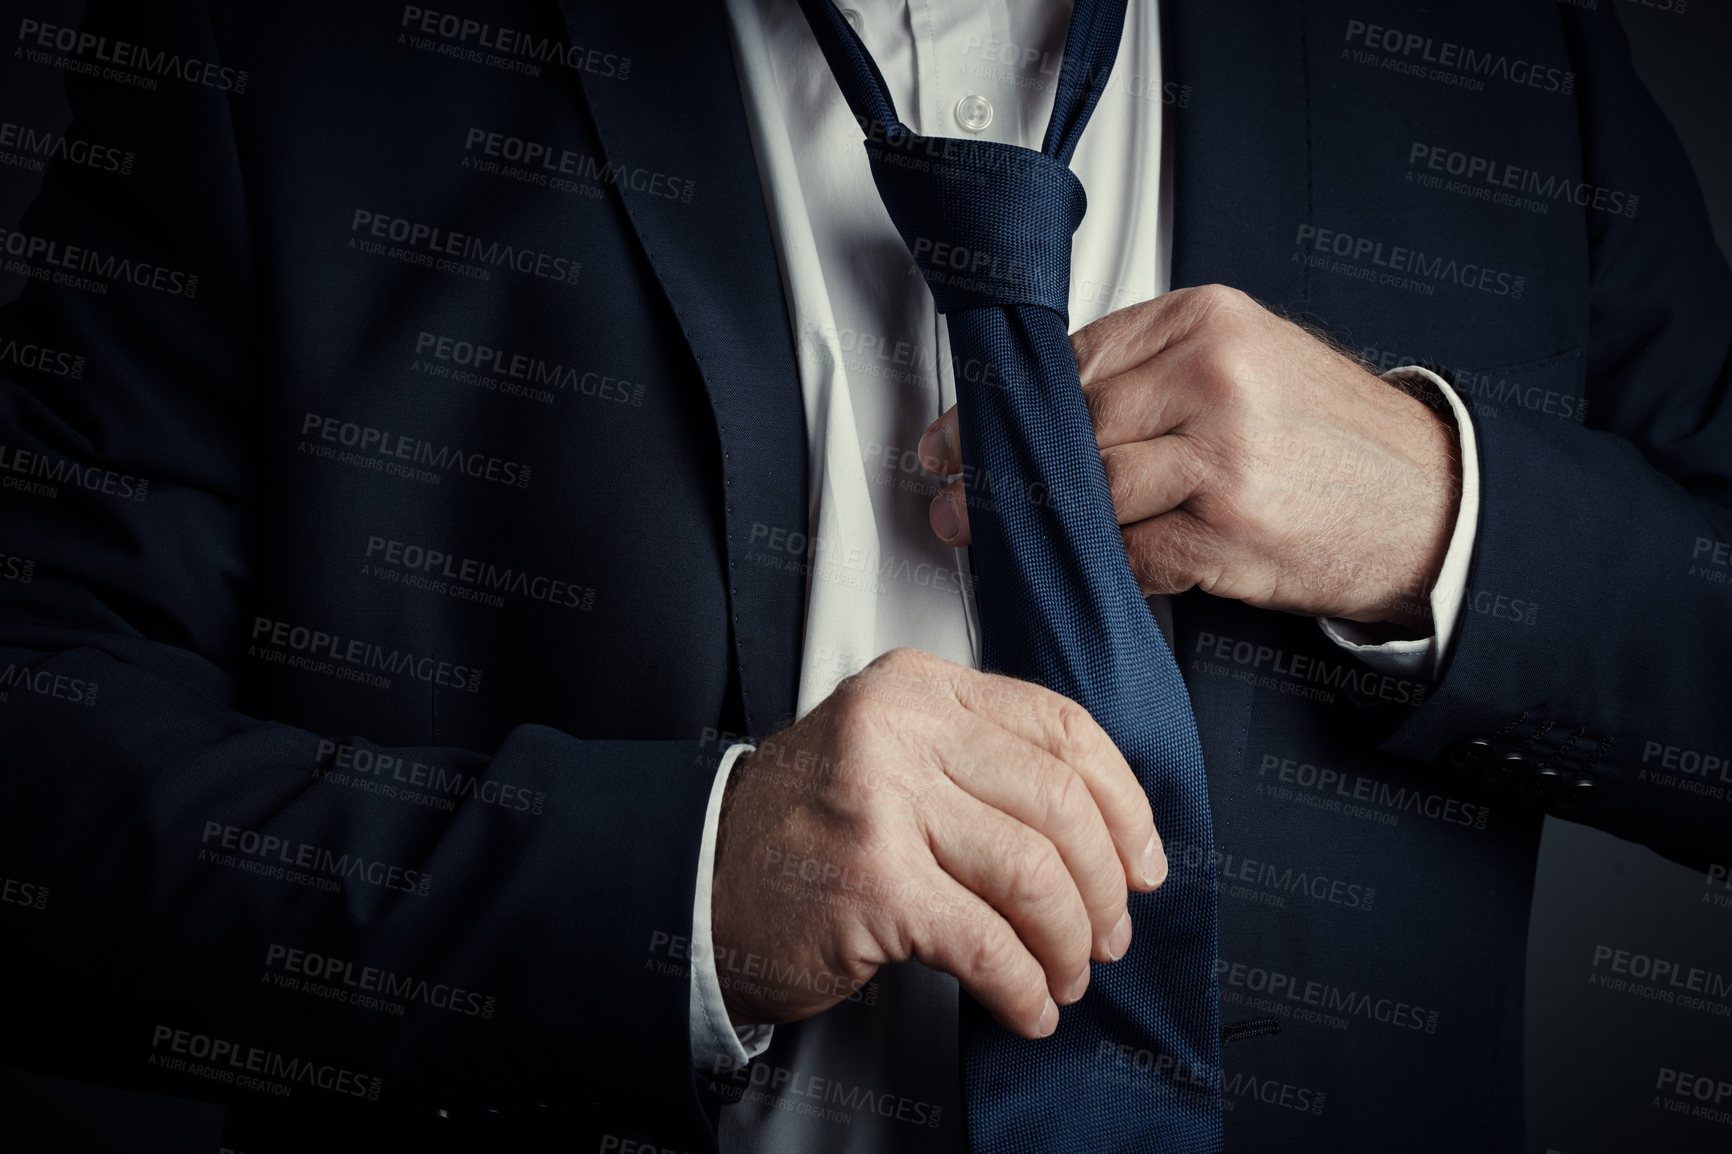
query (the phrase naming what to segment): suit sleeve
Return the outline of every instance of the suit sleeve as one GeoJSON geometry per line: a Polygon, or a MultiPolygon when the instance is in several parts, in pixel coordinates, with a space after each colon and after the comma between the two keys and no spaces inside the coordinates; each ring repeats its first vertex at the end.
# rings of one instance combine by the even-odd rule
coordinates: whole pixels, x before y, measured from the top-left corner
{"type": "Polygon", "coordinates": [[[1582,426],[1512,407],[1478,425],[1482,509],[1467,605],[1447,668],[1428,703],[1395,732],[1385,748],[1454,773],[1480,775],[1534,803],[1696,865],[1721,857],[1732,822],[1732,452],[1732,277],[1716,245],[1695,175],[1674,132],[1634,72],[1626,40],[1612,13],[1560,9],[1578,76],[1584,179],[1592,186],[1641,192],[1635,214],[1587,213],[1590,307],[1587,348],[1559,362],[1586,374],[1587,414],[1582,426]]]}
{"type": "MultiPolygon", "coordinates": [[[[657,941],[691,936],[693,885],[710,777],[693,771],[696,741],[584,741],[543,725],[517,726],[490,755],[454,748],[380,748],[365,733],[313,734],[239,711],[234,668],[250,631],[244,608],[256,491],[246,435],[270,393],[257,305],[264,278],[253,265],[229,91],[174,79],[148,92],[67,70],[73,139],[120,151],[130,171],[57,160],[18,228],[0,237],[18,297],[0,312],[0,876],[17,901],[0,908],[13,1003],[0,1062],[134,1084],[180,1059],[247,1074],[313,1071],[313,1100],[450,1111],[658,1102],[653,1128],[663,1145],[701,1147],[708,1128],[690,1075],[688,977],[655,966],[657,941]],[[469,781],[449,810],[387,802],[362,791],[313,785],[309,770],[340,757],[429,764],[469,781]],[[408,1007],[370,1013],[363,997],[408,1007]]],[[[109,37],[174,48],[186,62],[220,56],[201,5],[152,6],[150,16],[119,10],[109,37]]],[[[217,1083],[184,1076],[152,1084],[190,1097],[222,1092],[217,1083]]]]}

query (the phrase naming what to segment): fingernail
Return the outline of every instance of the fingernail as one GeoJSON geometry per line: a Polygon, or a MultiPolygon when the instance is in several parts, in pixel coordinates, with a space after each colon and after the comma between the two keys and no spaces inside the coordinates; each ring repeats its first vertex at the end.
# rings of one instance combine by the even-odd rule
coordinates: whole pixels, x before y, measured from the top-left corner
{"type": "Polygon", "coordinates": [[[947,542],[955,538],[961,531],[961,521],[956,509],[955,504],[948,492],[941,492],[932,500],[930,521],[935,532],[942,540],[947,542]]]}
{"type": "Polygon", "coordinates": [[[1057,1027],[1059,1015],[1057,1006],[1049,995],[1046,1001],[1037,1026],[1039,1037],[1046,1037],[1051,1035],[1057,1027]]]}
{"type": "Polygon", "coordinates": [[[1125,955],[1133,936],[1132,922],[1128,910],[1120,919],[1110,934],[1107,947],[1110,959],[1115,962],[1125,955]]]}
{"type": "Polygon", "coordinates": [[[1145,885],[1152,887],[1158,886],[1167,878],[1169,870],[1168,862],[1160,844],[1158,834],[1152,834],[1144,852],[1141,869],[1142,878],[1145,885]]]}
{"type": "Polygon", "coordinates": [[[1086,964],[1079,975],[1067,988],[1065,992],[1065,1004],[1071,1004],[1079,1000],[1087,990],[1091,976],[1091,970],[1086,964]]]}
{"type": "Polygon", "coordinates": [[[947,465],[951,458],[948,433],[945,425],[939,424],[928,429],[917,444],[917,455],[923,468],[928,472],[937,475],[945,475],[949,472],[947,465]]]}

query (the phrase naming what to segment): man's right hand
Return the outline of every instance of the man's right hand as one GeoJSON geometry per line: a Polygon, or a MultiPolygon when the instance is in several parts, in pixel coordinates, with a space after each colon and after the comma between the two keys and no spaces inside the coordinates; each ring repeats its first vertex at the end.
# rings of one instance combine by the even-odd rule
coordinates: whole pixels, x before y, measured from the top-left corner
{"type": "Polygon", "coordinates": [[[1074,1003],[1088,987],[1090,957],[1105,962],[1122,957],[1132,940],[1126,889],[1152,890],[1166,878],[1167,865],[1146,796],[1118,749],[1082,706],[1033,683],[978,672],[917,650],[899,648],[848,679],[800,721],[735,764],[728,783],[718,833],[712,907],[713,940],[717,956],[730,962],[723,992],[734,1025],[790,1022],[816,1014],[861,988],[882,964],[913,958],[952,975],[1007,1028],[1024,1037],[1046,1037],[1058,1024],[1058,1004],[1074,1003]]]}

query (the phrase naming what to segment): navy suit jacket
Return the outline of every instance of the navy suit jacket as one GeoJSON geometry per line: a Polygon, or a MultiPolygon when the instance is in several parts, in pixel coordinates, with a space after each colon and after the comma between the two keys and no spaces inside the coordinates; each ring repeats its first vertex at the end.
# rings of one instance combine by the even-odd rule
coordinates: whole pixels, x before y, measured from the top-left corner
{"type": "MultiPolygon", "coordinates": [[[[4,255],[32,278],[0,318],[0,873],[31,900],[1,907],[13,1005],[0,1062],[190,1098],[229,1099],[233,1148],[620,1139],[702,1150],[727,1087],[691,1073],[686,962],[699,834],[717,756],[733,734],[767,735],[790,718],[797,683],[806,578],[765,543],[807,527],[806,443],[788,314],[721,6],[478,1],[447,21],[413,7],[308,2],[286,11],[189,2],[90,5],[84,41],[21,26],[15,68],[63,57],[76,137],[106,150],[54,162],[4,255]]],[[[1423,360],[1473,398],[1483,497],[1467,607],[1444,674],[1435,681],[1382,677],[1337,650],[1310,621],[1190,593],[1176,604],[1178,647],[1206,748],[1220,858],[1200,863],[1172,846],[1176,879],[1220,884],[1223,1019],[1277,1016],[1283,1031],[1226,1048],[1229,1149],[1519,1149],[1524,938],[1541,822],[1549,808],[1692,862],[1726,842],[1729,736],[1732,286],[1681,147],[1635,76],[1610,6],[1162,0],[1175,194],[1173,285],[1224,282],[1327,329],[1379,366],[1423,360]]]]}

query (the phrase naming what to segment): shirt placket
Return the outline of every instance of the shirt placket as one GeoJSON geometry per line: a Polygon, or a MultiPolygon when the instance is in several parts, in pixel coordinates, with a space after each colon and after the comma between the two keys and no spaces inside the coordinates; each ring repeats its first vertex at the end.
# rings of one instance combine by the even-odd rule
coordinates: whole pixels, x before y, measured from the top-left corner
{"type": "Polygon", "coordinates": [[[1018,98],[1018,67],[1004,62],[1019,60],[1025,48],[1012,42],[1011,22],[1002,0],[907,0],[908,23],[912,31],[918,89],[916,103],[921,124],[910,126],[923,135],[985,139],[1024,146],[1022,101],[1018,98]]]}

